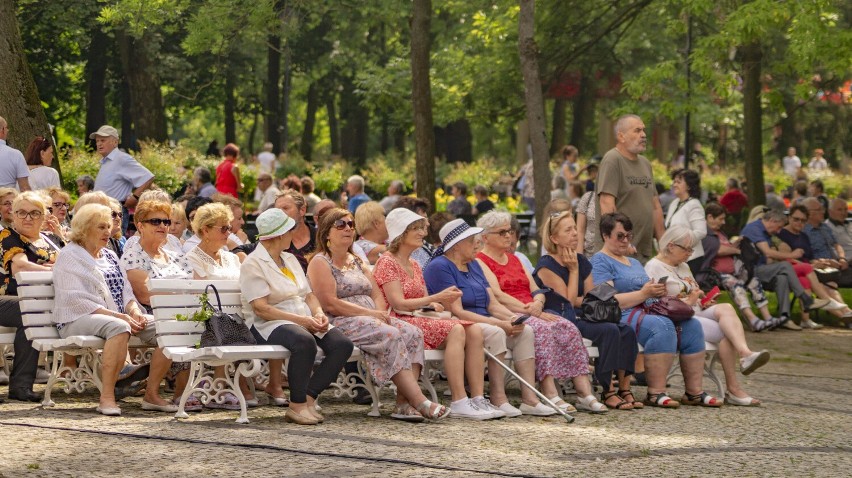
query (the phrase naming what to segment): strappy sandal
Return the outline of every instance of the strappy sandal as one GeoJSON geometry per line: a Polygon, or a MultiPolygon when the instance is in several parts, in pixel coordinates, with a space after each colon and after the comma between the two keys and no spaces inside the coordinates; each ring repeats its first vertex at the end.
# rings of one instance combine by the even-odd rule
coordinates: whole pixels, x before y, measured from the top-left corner
{"type": "Polygon", "coordinates": [[[658,392],[660,393],[648,394],[642,404],[654,407],[665,408],[678,408],[681,404],[670,397],[664,392],[658,392]]]}
{"type": "Polygon", "coordinates": [[[432,420],[440,420],[446,418],[450,415],[450,408],[440,404],[436,404],[437,406],[433,411],[432,407],[433,403],[429,400],[425,400],[424,402],[420,404],[417,408],[421,415],[432,420]]]}
{"type": "Polygon", "coordinates": [[[619,397],[615,390],[608,392],[603,392],[601,395],[601,400],[606,407],[610,409],[621,410],[633,410],[633,405],[619,397]],[[618,404],[612,405],[607,401],[612,398],[615,398],[619,400],[618,404]]]}
{"type": "Polygon", "coordinates": [[[685,405],[694,406],[698,406],[716,408],[720,407],[724,404],[722,401],[702,391],[700,394],[694,395],[684,392],[684,395],[681,397],[680,402],[685,405]]]}
{"type": "Polygon", "coordinates": [[[406,403],[401,405],[397,405],[394,412],[390,416],[395,419],[408,422],[422,422],[425,420],[424,416],[419,413],[413,408],[408,404],[406,403]]]}
{"type": "Polygon", "coordinates": [[[777,321],[774,321],[774,317],[773,320],[760,319],[756,319],[750,326],[752,332],[759,333],[765,330],[771,330],[778,326],[777,321]]]}
{"type": "Polygon", "coordinates": [[[632,405],[633,409],[640,409],[644,408],[644,404],[636,400],[634,395],[631,390],[627,389],[628,390],[623,390],[619,389],[618,396],[632,405]],[[628,401],[627,398],[629,395],[630,399],[628,401]]]}

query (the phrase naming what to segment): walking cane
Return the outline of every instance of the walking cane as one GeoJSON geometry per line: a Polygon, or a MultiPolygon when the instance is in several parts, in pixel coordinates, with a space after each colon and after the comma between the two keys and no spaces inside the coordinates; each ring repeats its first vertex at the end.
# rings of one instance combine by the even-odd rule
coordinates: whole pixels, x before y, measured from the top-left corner
{"type": "Polygon", "coordinates": [[[562,415],[569,424],[574,422],[575,418],[561,409],[543,394],[537,390],[537,389],[522,378],[511,368],[487,350],[484,351],[487,357],[495,361],[507,372],[519,381],[524,386],[525,386],[534,392],[539,398],[542,401],[552,408],[558,413],[562,415]]]}

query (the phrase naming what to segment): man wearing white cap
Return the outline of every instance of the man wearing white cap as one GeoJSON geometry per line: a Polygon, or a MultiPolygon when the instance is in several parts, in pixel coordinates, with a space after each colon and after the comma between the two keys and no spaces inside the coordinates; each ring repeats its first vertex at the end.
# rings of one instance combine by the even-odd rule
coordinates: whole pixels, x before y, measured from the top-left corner
{"type": "Polygon", "coordinates": [[[8,125],[6,120],[0,116],[0,187],[18,188],[21,191],[27,191],[31,190],[28,179],[29,175],[29,170],[23,155],[20,151],[7,145],[6,141],[8,134],[8,125]]]}
{"type": "Polygon", "coordinates": [[[139,196],[154,182],[154,175],[132,157],[118,149],[119,139],[118,131],[112,126],[104,125],[88,137],[96,141],[96,150],[102,157],[98,174],[95,181],[94,191],[101,191],[122,203],[124,209],[122,231],[126,230],[128,219],[127,210],[136,206],[139,196]]]}

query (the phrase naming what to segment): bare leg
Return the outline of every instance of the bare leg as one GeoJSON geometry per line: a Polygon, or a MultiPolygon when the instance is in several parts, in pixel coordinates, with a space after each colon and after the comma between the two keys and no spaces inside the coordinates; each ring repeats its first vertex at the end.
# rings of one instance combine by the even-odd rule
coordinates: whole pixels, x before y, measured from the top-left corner
{"type": "Polygon", "coordinates": [[[159,388],[162,381],[168,371],[172,361],[165,357],[161,348],[156,348],[153,353],[151,361],[144,400],[149,403],[157,405],[167,405],[171,403],[160,397],[159,388]]]}
{"type": "MultiPolygon", "coordinates": [[[[529,359],[515,363],[515,370],[523,379],[532,385],[535,384],[535,359],[529,359]]],[[[534,391],[525,386],[521,386],[521,391],[522,401],[528,405],[535,406],[540,402],[534,391]]],[[[506,401],[505,386],[505,381],[499,382],[503,399],[502,403],[506,401]]],[[[490,388],[493,392],[494,387],[493,378],[491,378],[490,388]]],[[[499,365],[494,365],[499,368],[499,365]]]]}
{"type": "MultiPolygon", "coordinates": [[[[556,385],[555,380],[552,376],[548,375],[543,378],[540,382],[540,389],[543,394],[549,398],[558,396],[558,391],[556,385]]],[[[582,395],[585,396],[586,394],[582,395]]]]}
{"type": "Polygon", "coordinates": [[[716,316],[724,337],[729,341],[741,358],[746,357],[752,353],[747,344],[742,324],[733,308],[730,304],[719,304],[715,306],[716,316]]]}
{"type": "Polygon", "coordinates": [[[122,333],[107,340],[104,345],[101,358],[102,362],[101,370],[102,390],[100,395],[99,404],[101,408],[106,408],[117,407],[115,396],[115,386],[120,370],[124,363],[128,350],[129,333],[122,333]]]}
{"type": "Polygon", "coordinates": [[[572,380],[578,397],[586,397],[592,394],[592,390],[591,385],[588,374],[584,374],[574,377],[572,380]]]}
{"type": "MultiPolygon", "coordinates": [[[[488,364],[489,386],[490,400],[492,404],[498,407],[508,401],[505,391],[505,373],[502,367],[496,363],[494,359],[488,358],[488,364]]],[[[505,353],[495,356],[498,360],[505,361],[505,353]]],[[[478,396],[472,390],[471,391],[472,396],[478,396]]],[[[531,403],[534,405],[537,400],[531,403]]],[[[516,370],[518,370],[516,362],[516,370]]]]}
{"type": "MultiPolygon", "coordinates": [[[[482,396],[484,393],[484,381],[485,357],[483,347],[483,342],[482,329],[478,326],[469,326],[464,328],[465,338],[465,356],[464,360],[465,374],[470,391],[471,396],[482,396]]],[[[462,392],[464,395],[464,390],[462,387],[462,392]]]]}
{"type": "MultiPolygon", "coordinates": [[[[703,372],[705,356],[705,351],[688,355],[680,354],[680,366],[684,380],[686,393],[693,395],[700,394],[703,390],[703,372]]],[[[662,379],[665,380],[665,374],[662,379]]]]}
{"type": "Polygon", "coordinates": [[[182,370],[176,374],[174,378],[175,382],[174,389],[174,397],[178,397],[182,396],[183,392],[186,387],[188,383],[189,375],[189,370],[182,370]]]}
{"type": "Polygon", "coordinates": [[[651,395],[666,392],[666,378],[673,362],[674,354],[660,353],[654,354],[644,354],[644,358],[645,374],[648,385],[648,394],[651,395]]]}
{"type": "Polygon", "coordinates": [[[407,402],[416,409],[421,404],[427,399],[420,388],[416,378],[412,373],[411,369],[403,369],[391,378],[397,389],[397,404],[403,404],[407,402]]]}
{"type": "Polygon", "coordinates": [[[277,359],[275,360],[269,360],[268,365],[270,373],[270,377],[269,382],[265,388],[265,392],[272,397],[277,398],[285,398],[285,395],[282,389],[283,385],[282,371],[283,367],[283,360],[277,359]]]}
{"type": "Polygon", "coordinates": [[[726,387],[729,393],[739,398],[746,398],[748,395],[741,387],[737,377],[736,364],[737,353],[734,347],[726,337],[718,345],[718,353],[725,377],[726,387]]]}
{"type": "Polygon", "coordinates": [[[465,360],[466,356],[466,337],[464,327],[460,325],[455,325],[451,330],[445,341],[444,367],[452,397],[452,401],[460,400],[467,397],[464,386],[464,375],[467,364],[465,360]]]}

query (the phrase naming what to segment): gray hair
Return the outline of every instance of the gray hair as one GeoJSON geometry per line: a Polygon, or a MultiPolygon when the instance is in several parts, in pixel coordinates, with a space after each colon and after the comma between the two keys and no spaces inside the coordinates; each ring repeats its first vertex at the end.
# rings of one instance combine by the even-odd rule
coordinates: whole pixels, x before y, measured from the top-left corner
{"type": "Polygon", "coordinates": [[[696,236],[692,230],[685,226],[681,225],[673,225],[667,229],[659,241],[660,251],[667,252],[669,244],[673,244],[688,248],[693,247],[697,242],[696,236]]]}
{"type": "Polygon", "coordinates": [[[363,177],[358,175],[351,175],[347,180],[347,184],[353,184],[357,186],[358,186],[359,190],[363,191],[365,185],[365,181],[363,177]]]}
{"type": "Polygon", "coordinates": [[[399,180],[393,180],[390,184],[391,189],[398,194],[401,194],[404,190],[405,186],[403,182],[399,180]]]}
{"type": "Polygon", "coordinates": [[[774,209],[770,209],[764,212],[762,219],[766,221],[782,222],[786,222],[787,220],[785,213],[781,211],[774,209]]]}
{"type": "Polygon", "coordinates": [[[623,132],[626,127],[626,122],[631,119],[635,119],[641,121],[641,119],[638,115],[634,114],[625,114],[618,118],[614,126],[614,132],[617,137],[619,132],[623,132]]]}
{"type": "Polygon", "coordinates": [[[814,197],[807,197],[803,202],[804,205],[810,209],[817,207],[818,207],[823,210],[823,206],[822,204],[819,200],[814,197]]]}
{"type": "Polygon", "coordinates": [[[202,184],[210,183],[212,179],[210,170],[207,167],[199,166],[194,170],[194,174],[202,184]]]}
{"type": "Polygon", "coordinates": [[[477,221],[477,226],[487,231],[495,229],[502,225],[510,226],[511,224],[512,217],[510,213],[501,211],[496,211],[492,210],[481,216],[477,221]]]}
{"type": "Polygon", "coordinates": [[[76,180],[76,182],[81,183],[82,183],[86,186],[87,190],[88,191],[92,191],[94,188],[94,179],[89,175],[80,175],[76,180]]]}

